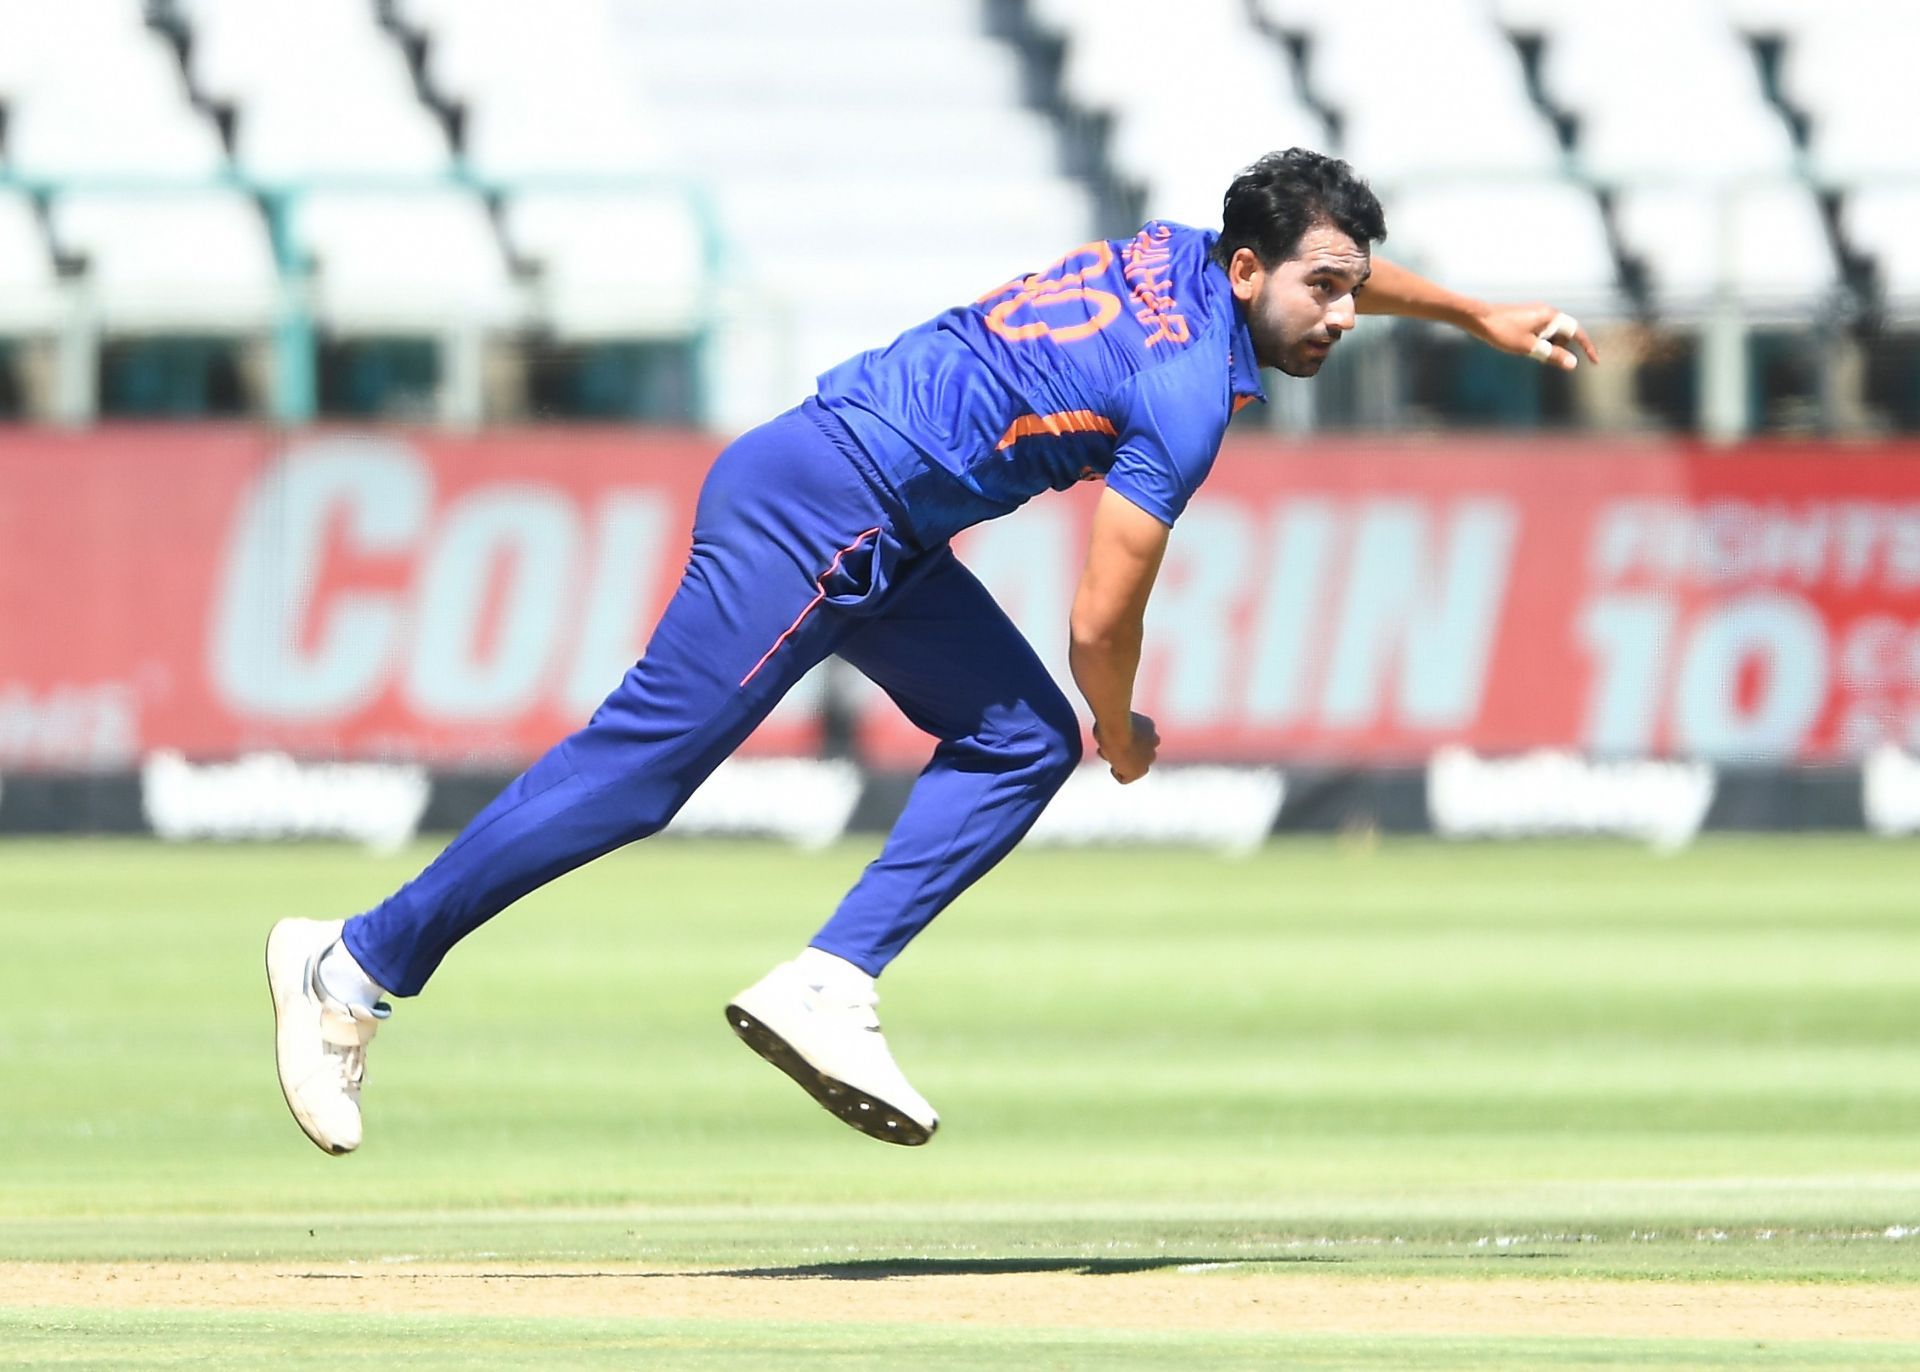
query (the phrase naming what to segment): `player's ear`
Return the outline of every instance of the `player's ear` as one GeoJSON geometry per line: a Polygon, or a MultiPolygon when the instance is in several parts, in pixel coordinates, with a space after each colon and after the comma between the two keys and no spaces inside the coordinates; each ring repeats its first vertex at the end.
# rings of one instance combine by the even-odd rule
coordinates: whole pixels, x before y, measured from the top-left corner
{"type": "Polygon", "coordinates": [[[1265,270],[1256,253],[1250,248],[1243,246],[1235,250],[1228,264],[1227,270],[1234,296],[1243,303],[1250,302],[1258,292],[1265,270]]]}

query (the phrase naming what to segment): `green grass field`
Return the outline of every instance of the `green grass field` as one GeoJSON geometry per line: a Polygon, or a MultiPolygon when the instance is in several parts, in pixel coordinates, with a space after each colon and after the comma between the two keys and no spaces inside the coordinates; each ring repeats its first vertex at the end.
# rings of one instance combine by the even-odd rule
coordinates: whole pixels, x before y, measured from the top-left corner
{"type": "Polygon", "coordinates": [[[893,1149],[849,1132],[733,1040],[720,1013],[727,996],[802,943],[869,853],[660,841],[613,856],[538,893],[457,950],[425,996],[403,1004],[372,1050],[366,1147],[348,1159],[325,1159],[288,1118],[275,1084],[260,949],[272,918],[350,913],[412,874],[430,849],[382,859],[331,846],[202,848],[92,842],[0,844],[0,1265],[115,1262],[399,1272],[414,1264],[823,1277],[785,1290],[863,1290],[893,1278],[1059,1279],[1285,1294],[1291,1281],[1613,1283],[1629,1299],[1657,1283],[1789,1282],[1912,1300],[1911,1340],[1472,1336],[1204,1328],[1155,1332],[1035,1318],[917,1323],[664,1314],[150,1309],[0,1301],[0,1367],[334,1366],[349,1345],[405,1369],[489,1365],[700,1367],[1920,1367],[1920,844],[1768,839],[1714,841],[1670,858],[1623,846],[1282,843],[1245,862],[1187,853],[1019,854],[934,926],[884,979],[881,1011],[897,1056],[945,1117],[929,1148],[893,1149]]]}

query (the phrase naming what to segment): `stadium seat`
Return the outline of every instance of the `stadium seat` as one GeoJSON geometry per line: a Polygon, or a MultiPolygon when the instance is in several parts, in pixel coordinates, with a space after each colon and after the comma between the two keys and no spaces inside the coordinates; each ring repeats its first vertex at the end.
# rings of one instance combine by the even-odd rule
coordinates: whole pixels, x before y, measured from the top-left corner
{"type": "Polygon", "coordinates": [[[1622,311],[1617,268],[1597,201],[1590,191],[1565,181],[1520,182],[1501,180],[1488,182],[1450,182],[1390,192],[1384,199],[1390,235],[1383,252],[1466,293],[1484,298],[1549,300],[1585,317],[1602,317],[1622,311]]]}
{"type": "MultiPolygon", "coordinates": [[[[1324,0],[1253,0],[1253,7],[1265,22],[1286,33],[1298,35],[1308,34],[1318,25],[1340,16],[1330,16],[1324,0]]],[[[1440,20],[1461,27],[1486,24],[1488,17],[1488,0],[1428,0],[1418,7],[1440,20]]]]}
{"type": "Polygon", "coordinates": [[[137,43],[146,34],[142,0],[9,0],[0,0],[0,99],[9,99],[31,89],[60,84],[98,53],[110,53],[137,43]]]}
{"type": "Polygon", "coordinates": [[[1795,151],[1788,123],[1767,102],[1754,53],[1718,7],[1676,4],[1668,0],[1611,0],[1607,5],[1565,6],[1547,28],[1540,79],[1551,100],[1579,118],[1575,148],[1578,164],[1591,177],[1613,185],[1664,180],[1703,183],[1787,175],[1795,169],[1795,151]]]}
{"type": "Polygon", "coordinates": [[[684,196],[670,191],[658,194],[537,191],[516,195],[505,207],[503,225],[514,252],[537,268],[541,317],[558,337],[571,341],[689,336],[702,328],[706,248],[701,229],[684,196]]]}
{"type": "Polygon", "coordinates": [[[1482,11],[1469,14],[1449,5],[1432,6],[1425,0],[1386,0],[1363,8],[1325,11],[1308,29],[1307,70],[1312,92],[1342,115],[1341,155],[1380,185],[1408,184],[1445,177],[1504,175],[1531,178],[1557,173],[1565,161],[1552,126],[1528,95],[1518,52],[1482,11]]]}
{"type": "MultiPolygon", "coordinates": [[[[1471,5],[1490,11],[1495,24],[1509,34],[1536,38],[1551,33],[1568,20],[1569,6],[1562,0],[1492,0],[1489,7],[1480,0],[1449,0],[1454,6],[1471,5]]],[[[1675,0],[1680,4],[1719,3],[1718,0],[1675,0]]]]}
{"type": "Polygon", "coordinates": [[[226,163],[225,153],[212,121],[191,107],[178,59],[162,37],[142,24],[137,5],[107,5],[98,0],[81,0],[72,11],[52,5],[43,16],[28,16],[16,4],[0,10],[0,48],[7,48],[8,23],[30,28],[35,41],[11,45],[34,60],[21,62],[6,74],[8,162],[16,173],[35,178],[139,177],[166,180],[200,180],[216,175],[226,163]]]}
{"type": "MultiPolygon", "coordinates": [[[[877,322],[862,347],[882,346],[898,333],[952,307],[968,304],[1023,270],[1041,269],[1075,244],[1056,245],[1038,257],[1027,255],[1010,262],[1005,254],[989,251],[950,254],[927,260],[912,281],[864,269],[871,257],[862,244],[812,246],[796,244],[760,259],[765,269],[780,277],[835,283],[831,310],[814,295],[796,297],[803,308],[793,311],[791,317],[809,329],[834,317],[869,316],[877,322]]],[[[835,363],[839,357],[808,356],[803,364],[815,371],[835,363]]]]}
{"type": "Polygon", "coordinates": [[[738,313],[721,328],[714,417],[723,426],[746,424],[807,394],[818,372],[951,304],[970,299],[1017,271],[1038,266],[1090,235],[1089,197],[1061,180],[1057,134],[1044,115],[1019,103],[1019,57],[1011,46],[986,36],[974,0],[826,0],[800,8],[781,0],[720,0],[686,7],[641,0],[605,0],[625,78],[659,104],[669,158],[707,186],[723,242],[724,298],[738,313]],[[741,72],[704,79],[726,65],[730,49],[744,57],[741,72]]]}
{"type": "Polygon", "coordinates": [[[1684,316],[1705,311],[1722,281],[1739,296],[1747,313],[1758,321],[1804,318],[1809,307],[1835,291],[1840,275],[1831,239],[1811,189],[1789,182],[1719,192],[1700,186],[1649,187],[1621,192],[1615,207],[1616,222],[1624,247],[1647,265],[1655,306],[1665,314],[1684,316]]]}
{"type": "Polygon", "coordinates": [[[1877,268],[1881,294],[1888,316],[1905,325],[1920,322],[1920,185],[1910,184],[1864,188],[1850,193],[1842,202],[1842,221],[1849,246],[1870,255],[1877,268]]]}
{"type": "Polygon", "coordinates": [[[1239,54],[1252,53],[1266,59],[1261,69],[1264,84],[1279,88],[1291,84],[1281,51],[1256,33],[1244,11],[1217,4],[1196,4],[1183,11],[1181,24],[1164,24],[1164,8],[1153,0],[1033,0],[1032,12],[1036,22],[1067,39],[1061,78],[1065,96],[1085,107],[1118,112],[1136,103],[1156,108],[1179,100],[1206,101],[1229,79],[1222,67],[1231,65],[1239,54]],[[1204,62],[1205,85],[1192,79],[1204,62]]]}
{"type": "Polygon", "coordinates": [[[383,102],[371,97],[363,103],[345,106],[300,103],[275,99],[251,104],[241,109],[236,144],[236,160],[244,171],[264,182],[280,184],[324,178],[428,178],[443,175],[451,168],[451,153],[443,132],[425,107],[402,101],[383,102]]]}
{"type": "Polygon", "coordinates": [[[493,97],[469,107],[466,120],[465,161],[470,170],[488,182],[520,182],[574,177],[621,178],[655,176],[670,164],[655,126],[621,99],[594,100],[581,91],[564,101],[506,95],[493,97]]]}
{"type": "Polygon", "coordinates": [[[802,6],[771,0],[703,0],[698,5],[662,4],[657,0],[572,0],[576,3],[606,4],[617,21],[642,15],[648,32],[663,37],[729,32],[773,44],[817,38],[820,34],[905,37],[939,42],[979,34],[980,16],[977,0],[915,0],[908,5],[895,0],[811,0],[802,6]]]}
{"type": "Polygon", "coordinates": [[[54,330],[65,316],[66,306],[52,257],[31,202],[18,191],[0,187],[0,336],[35,334],[54,330]]]}
{"type": "Polygon", "coordinates": [[[950,176],[928,167],[915,175],[904,173],[893,181],[853,180],[824,195],[818,183],[799,177],[729,180],[714,188],[714,202],[722,221],[746,232],[748,238],[805,247],[846,243],[869,258],[896,243],[930,255],[986,257],[1000,263],[977,285],[974,295],[1020,271],[1036,269],[1092,235],[1084,188],[1062,177],[950,176]],[[994,207],[990,220],[971,215],[946,215],[930,209],[946,202],[994,207]]]}
{"type": "MultiPolygon", "coordinates": [[[[1813,4],[1806,0],[1724,0],[1726,14],[1732,25],[1742,33],[1754,35],[1776,35],[1797,33],[1813,22],[1824,22],[1821,17],[1830,8],[1823,4],[1813,4]]],[[[1906,0],[1891,0],[1904,8],[1906,0]]]]}
{"type": "Polygon", "coordinates": [[[993,112],[1019,107],[1023,96],[1019,69],[986,44],[931,42],[917,36],[860,32],[844,35],[813,30],[773,46],[741,45],[732,35],[651,33],[636,56],[644,73],[646,89],[656,106],[669,107],[688,97],[805,100],[819,97],[819,71],[841,64],[864,72],[861,81],[834,90],[835,102],[859,102],[881,113],[921,102],[993,112]]]}
{"type": "Polygon", "coordinates": [[[522,321],[521,298],[508,273],[504,253],[483,204],[469,192],[447,189],[416,192],[318,192],[299,198],[290,217],[295,244],[314,264],[314,307],[324,326],[338,333],[356,335],[438,335],[450,327],[504,328],[522,321]]]}
{"type": "Polygon", "coordinates": [[[263,333],[270,327],[281,300],[279,277],[264,220],[253,200],[234,190],[214,190],[160,195],[75,191],[58,196],[51,207],[51,225],[60,250],[85,260],[88,299],[107,333],[263,333]]]}
{"type": "Polygon", "coordinates": [[[390,69],[386,59],[399,53],[398,45],[377,24],[374,6],[351,0],[173,0],[190,31],[189,67],[197,87],[217,99],[241,101],[285,95],[303,97],[317,95],[342,105],[353,95],[387,96],[388,91],[340,91],[328,96],[327,88],[344,77],[384,81],[390,69]]]}
{"type": "Polygon", "coordinates": [[[1234,174],[1267,151],[1294,145],[1327,147],[1325,123],[1304,102],[1283,49],[1253,28],[1244,9],[1216,4],[1188,8],[1180,25],[1162,24],[1159,7],[1142,0],[1036,0],[1035,20],[1068,40],[1062,77],[1064,93],[1079,106],[1106,113],[1114,122],[1110,150],[1115,170],[1144,190],[1148,215],[1216,227],[1222,193],[1234,174]],[[1152,78],[1142,80],[1141,34],[1153,34],[1152,78]],[[1204,70],[1206,80],[1197,83],[1186,74],[1204,70]]]}
{"type": "Polygon", "coordinates": [[[1219,84],[1202,99],[1141,101],[1117,107],[1111,151],[1116,167],[1144,189],[1146,214],[1205,227],[1218,227],[1222,196],[1233,176],[1258,157],[1277,148],[1330,146],[1324,122],[1299,97],[1287,71],[1265,46],[1228,48],[1217,61],[1219,84]]]}
{"type": "Polygon", "coordinates": [[[236,160],[244,172],[271,183],[337,177],[416,178],[443,175],[451,166],[450,148],[441,125],[418,97],[410,70],[397,43],[376,25],[371,6],[335,0],[179,0],[192,25],[191,70],[196,89],[208,97],[232,103],[237,108],[236,160]]]}
{"type": "Polygon", "coordinates": [[[1144,215],[1205,228],[1219,227],[1223,194],[1234,177],[1260,156],[1275,149],[1296,146],[1325,148],[1328,143],[1322,124],[1304,117],[1296,122],[1278,118],[1249,122],[1225,110],[1196,108],[1183,114],[1164,112],[1127,118],[1117,132],[1115,159],[1144,190],[1144,215]],[[1251,128],[1271,138],[1249,138],[1251,128]],[[1153,167],[1150,175],[1140,175],[1137,168],[1153,167]]]}
{"type": "Polygon", "coordinates": [[[1920,126],[1920,84],[1914,80],[1914,11],[1910,5],[1894,6],[1874,0],[1836,0],[1821,9],[1821,22],[1805,24],[1791,35],[1782,57],[1780,79],[1784,95],[1809,116],[1809,163],[1814,176],[1831,185],[1862,185],[1878,178],[1911,178],[1920,173],[1920,158],[1915,155],[1913,131],[1920,126]]]}
{"type": "Polygon", "coordinates": [[[427,77],[435,91],[465,107],[467,164],[480,176],[499,181],[574,176],[630,176],[658,170],[667,160],[658,117],[623,69],[606,0],[560,0],[536,7],[418,0],[404,8],[407,21],[427,36],[427,77]]]}

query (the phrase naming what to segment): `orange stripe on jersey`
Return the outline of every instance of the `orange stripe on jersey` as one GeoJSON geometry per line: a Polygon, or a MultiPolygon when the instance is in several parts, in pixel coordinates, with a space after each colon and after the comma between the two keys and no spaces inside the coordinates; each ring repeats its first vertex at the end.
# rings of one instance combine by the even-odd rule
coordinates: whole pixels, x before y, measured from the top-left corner
{"type": "Polygon", "coordinates": [[[996,444],[996,451],[1006,449],[1022,438],[1044,433],[1057,436],[1072,433],[1099,433],[1116,437],[1116,430],[1110,420],[1090,410],[1062,411],[1046,415],[1032,414],[1024,415],[1014,421],[996,444]]]}
{"type": "Polygon", "coordinates": [[[1232,404],[1232,413],[1236,414],[1248,404],[1252,402],[1256,397],[1249,394],[1235,395],[1232,404]]]}

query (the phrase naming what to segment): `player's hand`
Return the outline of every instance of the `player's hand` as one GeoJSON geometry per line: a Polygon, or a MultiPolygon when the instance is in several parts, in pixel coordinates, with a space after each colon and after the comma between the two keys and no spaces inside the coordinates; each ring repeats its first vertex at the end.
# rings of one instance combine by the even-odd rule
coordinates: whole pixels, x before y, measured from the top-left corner
{"type": "Polygon", "coordinates": [[[1104,738],[1097,721],[1093,729],[1098,756],[1109,764],[1110,771],[1115,780],[1124,785],[1137,780],[1148,772],[1156,758],[1159,739],[1153,719],[1132,711],[1130,729],[1125,740],[1104,738]]]}
{"type": "Polygon", "coordinates": [[[1598,352],[1584,328],[1571,316],[1547,304],[1493,305],[1475,319],[1470,331],[1485,342],[1503,352],[1533,357],[1544,365],[1570,371],[1578,365],[1575,347],[1596,365],[1600,361],[1598,352]]]}

